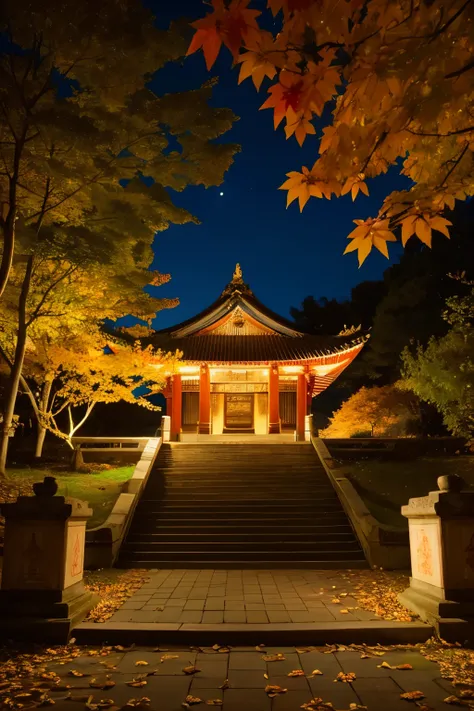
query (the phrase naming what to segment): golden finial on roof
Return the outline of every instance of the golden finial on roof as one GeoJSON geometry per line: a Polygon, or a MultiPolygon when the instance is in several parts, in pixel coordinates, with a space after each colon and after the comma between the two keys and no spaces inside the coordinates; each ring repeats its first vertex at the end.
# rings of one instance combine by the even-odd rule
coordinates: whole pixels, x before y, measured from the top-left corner
{"type": "Polygon", "coordinates": [[[241,282],[243,277],[242,272],[242,270],[239,263],[237,263],[233,275],[233,279],[231,280],[235,283],[236,282],[241,282]]]}

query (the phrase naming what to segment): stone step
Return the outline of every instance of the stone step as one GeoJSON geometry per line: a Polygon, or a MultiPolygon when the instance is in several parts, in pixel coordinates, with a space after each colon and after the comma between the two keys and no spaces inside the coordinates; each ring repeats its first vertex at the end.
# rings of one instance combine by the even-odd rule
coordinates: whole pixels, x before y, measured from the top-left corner
{"type": "Polygon", "coordinates": [[[242,534],[229,534],[217,537],[212,534],[202,534],[193,536],[185,535],[178,535],[172,540],[166,540],[164,536],[156,533],[152,539],[149,535],[144,541],[142,535],[139,539],[132,530],[125,545],[131,544],[136,545],[144,549],[151,549],[162,546],[168,550],[177,550],[184,546],[194,549],[199,545],[208,550],[225,548],[232,550],[239,546],[248,550],[258,548],[264,541],[268,546],[269,550],[309,549],[320,550],[339,550],[341,546],[351,550],[355,547],[359,550],[359,546],[353,533],[339,535],[333,534],[330,540],[325,536],[313,536],[309,537],[304,534],[287,535],[260,533],[253,536],[242,534]]]}
{"type": "Polygon", "coordinates": [[[140,536],[171,535],[175,536],[184,535],[194,535],[211,534],[219,536],[234,534],[256,535],[260,533],[273,534],[280,534],[282,530],[291,534],[320,535],[342,534],[349,533],[353,536],[353,528],[348,524],[341,524],[327,525],[287,523],[283,522],[278,525],[271,525],[267,522],[262,522],[258,525],[250,523],[244,523],[240,520],[235,523],[224,522],[218,525],[213,521],[211,525],[202,524],[199,520],[195,520],[188,525],[182,522],[178,525],[170,525],[166,522],[157,522],[154,529],[148,524],[142,525],[138,522],[133,524],[130,530],[135,537],[140,536]]]}
{"type": "Polygon", "coordinates": [[[367,567],[360,545],[332,486],[311,447],[307,445],[191,445],[163,445],[140,502],[120,553],[119,564],[125,567],[205,567],[320,567],[324,568],[367,567]]]}
{"type": "Polygon", "coordinates": [[[268,550],[266,547],[252,550],[242,549],[211,551],[198,549],[177,550],[169,551],[161,549],[154,551],[148,551],[136,548],[132,550],[124,549],[121,553],[121,562],[130,561],[155,563],[151,567],[159,568],[158,561],[168,561],[178,567],[179,562],[218,561],[224,567],[229,562],[238,562],[245,567],[245,561],[249,561],[261,563],[286,562],[286,567],[294,567],[302,561],[323,561],[340,564],[361,561],[365,561],[363,554],[356,550],[342,550],[319,551],[293,549],[279,550],[268,550]]]}

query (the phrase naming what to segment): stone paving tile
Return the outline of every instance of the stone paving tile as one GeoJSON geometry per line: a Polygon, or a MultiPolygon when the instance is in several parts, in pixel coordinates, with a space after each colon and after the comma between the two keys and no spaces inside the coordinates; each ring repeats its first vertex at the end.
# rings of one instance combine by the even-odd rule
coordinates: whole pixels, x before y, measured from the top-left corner
{"type": "Polygon", "coordinates": [[[257,711],[270,711],[271,707],[271,700],[263,690],[249,689],[227,689],[224,693],[224,707],[225,711],[257,711]]]}
{"type": "Polygon", "coordinates": [[[255,688],[260,689],[270,682],[264,678],[264,671],[259,669],[259,671],[248,669],[243,670],[241,669],[230,669],[228,673],[228,683],[231,688],[255,688]]]}
{"type": "Polygon", "coordinates": [[[350,581],[340,578],[338,571],[316,571],[280,570],[270,571],[248,570],[203,570],[189,571],[178,569],[167,571],[150,571],[150,579],[115,612],[111,622],[178,622],[182,618],[191,624],[316,624],[320,622],[359,622],[380,620],[372,612],[358,609],[357,602],[353,596],[350,581]],[[331,601],[342,593],[346,594],[339,605],[331,601]],[[223,611],[248,614],[225,615],[223,611]],[[340,610],[354,607],[344,614],[340,610]],[[201,616],[186,613],[195,613],[204,611],[201,616]]]}

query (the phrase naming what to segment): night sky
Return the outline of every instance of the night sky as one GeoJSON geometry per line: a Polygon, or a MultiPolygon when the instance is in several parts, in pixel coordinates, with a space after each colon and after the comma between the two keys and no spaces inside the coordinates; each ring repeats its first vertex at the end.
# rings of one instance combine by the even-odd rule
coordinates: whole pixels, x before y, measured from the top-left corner
{"type": "MultiPolygon", "coordinates": [[[[202,224],[174,225],[156,236],[154,269],[173,275],[171,282],[156,291],[156,296],[179,297],[181,304],[174,309],[160,311],[153,325],[158,329],[178,323],[194,315],[214,301],[231,278],[236,262],[240,262],[244,278],[259,299],[276,311],[287,317],[291,306],[298,306],[306,296],[347,298],[352,287],[361,281],[379,278],[390,263],[375,250],[359,270],[355,253],[342,257],[348,234],[355,226],[351,220],[376,215],[383,198],[392,190],[404,188],[408,182],[395,171],[368,182],[370,197],[359,194],[354,204],[349,195],[331,201],[311,198],[301,215],[296,201],[286,210],[286,192],[278,190],[289,170],[301,170],[302,165],[311,166],[316,159],[321,126],[316,125],[318,135],[307,137],[302,149],[293,137],[287,141],[282,127],[273,131],[273,110],[257,111],[267,96],[268,79],[258,94],[250,80],[237,85],[238,68],[232,69],[231,56],[223,49],[210,75],[219,75],[219,85],[214,89],[213,105],[230,107],[240,118],[222,140],[241,144],[241,149],[221,186],[212,188],[190,187],[181,193],[172,192],[173,200],[199,218],[202,224]]],[[[185,60],[182,66],[171,64],[157,74],[150,86],[158,94],[195,88],[209,78],[202,53],[196,53],[185,60]]],[[[184,16],[193,19],[206,12],[201,0],[147,0],[161,26],[166,27],[171,19],[184,16]]],[[[393,260],[399,252],[390,245],[393,260]]]]}

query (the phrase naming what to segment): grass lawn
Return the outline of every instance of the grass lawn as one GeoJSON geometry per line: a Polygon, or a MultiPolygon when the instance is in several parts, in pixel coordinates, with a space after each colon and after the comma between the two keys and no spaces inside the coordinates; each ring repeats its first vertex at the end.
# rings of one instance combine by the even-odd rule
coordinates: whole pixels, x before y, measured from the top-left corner
{"type": "Polygon", "coordinates": [[[48,470],[44,468],[39,469],[29,468],[9,468],[6,479],[1,481],[0,494],[0,500],[15,500],[18,494],[32,494],[31,486],[34,482],[43,480],[45,476],[50,475],[55,477],[59,486],[58,494],[83,500],[89,503],[94,513],[88,521],[87,528],[93,528],[103,523],[111,511],[121,490],[122,484],[130,478],[134,469],[134,465],[128,465],[106,470],[92,471],[88,473],[81,473],[77,472],[48,470]]]}
{"type": "Polygon", "coordinates": [[[351,479],[370,511],[379,521],[390,525],[407,527],[407,520],[400,514],[400,507],[408,502],[409,498],[424,496],[430,491],[438,489],[436,482],[439,475],[452,473],[462,476],[469,488],[474,487],[474,456],[459,455],[451,457],[423,457],[408,461],[390,461],[364,460],[351,464],[351,479]]]}

